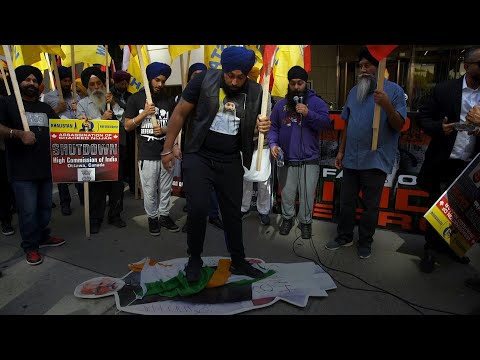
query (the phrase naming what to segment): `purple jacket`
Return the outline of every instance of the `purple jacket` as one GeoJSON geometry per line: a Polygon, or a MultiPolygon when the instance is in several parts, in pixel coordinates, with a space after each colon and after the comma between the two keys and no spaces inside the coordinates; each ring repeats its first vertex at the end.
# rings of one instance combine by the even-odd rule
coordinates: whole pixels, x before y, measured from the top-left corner
{"type": "Polygon", "coordinates": [[[315,94],[314,90],[308,90],[304,103],[308,106],[308,114],[304,117],[297,113],[286,110],[287,102],[285,98],[277,102],[274,107],[270,116],[271,122],[271,126],[267,136],[271,148],[278,145],[284,153],[285,160],[291,161],[314,160],[319,158],[319,136],[321,128],[332,128],[332,125],[328,108],[325,102],[315,94]]]}

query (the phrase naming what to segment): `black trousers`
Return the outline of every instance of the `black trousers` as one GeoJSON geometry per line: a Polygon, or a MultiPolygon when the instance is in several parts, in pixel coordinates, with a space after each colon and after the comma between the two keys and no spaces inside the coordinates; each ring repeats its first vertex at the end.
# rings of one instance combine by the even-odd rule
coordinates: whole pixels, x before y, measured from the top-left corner
{"type": "Polygon", "coordinates": [[[187,201],[188,217],[187,237],[188,253],[193,256],[200,256],[203,250],[210,199],[210,193],[214,189],[217,193],[224,226],[227,248],[233,261],[243,260],[245,256],[243,243],[241,211],[241,204],[243,193],[243,179],[244,171],[240,158],[228,163],[212,161],[195,153],[188,153],[183,156],[184,187],[187,201]]]}
{"type": "Polygon", "coordinates": [[[362,199],[360,200],[364,208],[359,224],[359,247],[371,247],[376,227],[378,223],[379,205],[383,188],[385,183],[386,173],[378,169],[356,170],[344,168],[341,188],[340,203],[340,213],[338,218],[337,233],[337,239],[341,239],[347,241],[353,241],[353,231],[355,226],[356,206],[360,191],[362,191],[362,199]]]}
{"type": "Polygon", "coordinates": [[[118,219],[123,209],[124,187],[124,167],[122,161],[126,155],[125,147],[121,145],[120,147],[119,162],[119,175],[117,181],[113,181],[91,182],[89,185],[90,207],[89,205],[90,219],[90,223],[102,223],[106,206],[106,196],[109,195],[109,206],[108,219],[113,220],[118,219]]]}
{"type": "MultiPolygon", "coordinates": [[[[60,203],[61,205],[66,204],[70,204],[71,202],[71,197],[69,189],[69,183],[58,183],[57,185],[59,193],[60,203]]],[[[84,188],[83,183],[74,183],[75,187],[77,190],[81,205],[84,201],[84,188]]]]}
{"type": "Polygon", "coordinates": [[[14,194],[11,185],[8,180],[6,162],[6,152],[0,149],[0,222],[5,223],[11,223],[13,211],[14,201],[14,194]]]}
{"type": "MultiPolygon", "coordinates": [[[[430,183],[431,188],[429,195],[427,207],[430,208],[439,199],[442,194],[453,182],[467,166],[469,162],[457,159],[449,159],[444,164],[439,172],[435,182],[430,183]]],[[[425,241],[424,250],[430,250],[430,249],[448,253],[455,254],[446,242],[431,225],[427,221],[427,225],[425,233],[425,241]]]]}

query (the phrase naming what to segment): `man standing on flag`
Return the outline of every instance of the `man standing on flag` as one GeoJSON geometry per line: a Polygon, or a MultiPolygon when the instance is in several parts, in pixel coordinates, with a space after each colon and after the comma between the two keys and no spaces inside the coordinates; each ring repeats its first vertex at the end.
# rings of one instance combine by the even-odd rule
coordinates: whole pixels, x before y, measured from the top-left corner
{"type": "Polygon", "coordinates": [[[353,244],[353,231],[355,226],[356,208],[356,202],[360,191],[362,192],[362,203],[364,208],[359,225],[359,237],[357,249],[358,255],[362,260],[371,256],[371,246],[378,221],[379,205],[387,174],[392,172],[398,150],[398,143],[400,131],[404,125],[406,117],[406,104],[404,91],[399,85],[384,79],[384,91],[376,90],[376,78],[379,61],[371,54],[367,48],[363,46],[359,53],[359,67],[360,73],[357,85],[352,88],[348,95],[346,103],[340,116],[346,122],[345,128],[342,132],[338,152],[335,162],[336,169],[343,169],[343,173],[340,200],[340,210],[337,229],[337,237],[324,246],[329,250],[336,250],[344,246],[349,246],[353,244]],[[372,128],[375,104],[381,106],[381,114],[377,149],[372,151],[372,128]]]}
{"type": "MultiPolygon", "coordinates": [[[[44,95],[43,100],[46,103],[50,105],[61,119],[75,119],[76,115],[75,113],[77,104],[80,100],[80,98],[77,94],[75,100],[73,98],[73,93],[71,88],[72,82],[72,74],[71,69],[63,66],[58,66],[58,72],[60,80],[63,99],[61,102],[57,89],[51,91],[44,95]]],[[[71,207],[71,196],[69,190],[69,183],[57,183],[59,194],[62,215],[68,216],[72,214],[71,207]]],[[[82,205],[84,200],[84,189],[82,183],[75,183],[79,198],[82,205]]]]}
{"type": "Polygon", "coordinates": [[[311,228],[314,200],[320,170],[319,165],[319,140],[321,128],[332,128],[327,104],[312,90],[307,89],[308,74],[303,67],[294,66],[289,69],[287,76],[288,80],[288,89],[285,98],[277,102],[272,111],[272,127],[268,137],[272,155],[277,159],[281,150],[284,155],[285,166],[278,168],[278,177],[282,192],[282,216],[283,220],[280,229],[280,235],[287,235],[291,230],[295,214],[295,204],[297,189],[299,193],[299,211],[297,216],[302,238],[307,239],[311,238],[311,228]]]}
{"type": "MultiPolygon", "coordinates": [[[[473,133],[455,130],[455,123],[474,122],[474,106],[480,103],[480,47],[472,47],[465,52],[464,63],[465,75],[458,79],[450,80],[437,85],[428,99],[419,109],[416,119],[422,130],[432,138],[425,154],[425,159],[417,178],[418,186],[429,193],[429,200],[428,207],[431,207],[480,151],[480,142],[478,138],[478,132],[473,133]]],[[[459,257],[448,245],[432,226],[427,222],[424,248],[425,252],[420,264],[420,270],[428,274],[434,270],[435,259],[434,252],[445,252],[458,262],[466,264],[470,261],[467,257],[459,257]]]]}
{"type": "Polygon", "coordinates": [[[148,104],[144,89],[132,95],[127,102],[124,127],[127,132],[135,130],[138,138],[138,164],[140,177],[144,195],[144,206],[148,219],[149,231],[152,236],[160,236],[160,227],[164,227],[171,232],[179,232],[179,228],[169,216],[171,192],[173,180],[173,173],[168,171],[162,164],[160,155],[164,149],[164,144],[168,123],[175,105],[175,98],[167,95],[164,88],[166,81],[173,71],[169,65],[158,62],[153,62],[146,67],[146,73],[152,96],[153,104],[148,104]],[[156,116],[159,125],[153,125],[151,117],[156,116]]]}
{"type": "Polygon", "coordinates": [[[21,65],[14,70],[19,86],[30,131],[24,131],[20,114],[15,96],[4,97],[0,102],[0,122],[4,125],[0,125],[0,136],[6,139],[7,167],[9,178],[15,193],[20,232],[22,239],[21,247],[25,250],[27,264],[36,265],[43,263],[43,259],[38,248],[49,246],[59,246],[65,244],[65,239],[50,236],[50,230],[48,226],[51,218],[52,192],[52,184],[50,154],[49,119],[58,119],[57,115],[49,105],[39,101],[39,86],[44,78],[38,68],[28,65],[21,65]]]}
{"type": "Polygon", "coordinates": [[[174,142],[185,121],[188,120],[183,158],[184,182],[187,200],[189,204],[188,212],[189,224],[187,231],[187,239],[189,260],[185,270],[188,282],[199,281],[203,262],[201,258],[205,236],[209,199],[212,188],[217,191],[225,232],[227,247],[232,260],[231,269],[232,273],[245,275],[255,278],[263,276],[262,272],[245,260],[242,229],[241,208],[243,189],[243,166],[250,169],[254,147],[253,139],[256,125],[261,133],[267,133],[270,127],[269,117],[260,118],[262,95],[261,86],[247,77],[255,62],[255,53],[243,47],[232,46],[226,48],[221,55],[222,69],[210,69],[199,74],[189,82],[185,89],[168,125],[167,136],[162,154],[162,162],[164,167],[171,171],[173,167],[174,155],[174,142]]]}

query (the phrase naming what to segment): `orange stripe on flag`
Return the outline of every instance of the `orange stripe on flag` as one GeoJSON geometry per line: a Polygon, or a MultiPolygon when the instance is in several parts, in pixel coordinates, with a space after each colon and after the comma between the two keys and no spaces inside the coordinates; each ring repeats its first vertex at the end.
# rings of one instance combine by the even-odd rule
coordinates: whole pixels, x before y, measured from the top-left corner
{"type": "Polygon", "coordinates": [[[398,45],[367,45],[367,47],[369,51],[373,57],[380,61],[387,57],[398,45]]]}

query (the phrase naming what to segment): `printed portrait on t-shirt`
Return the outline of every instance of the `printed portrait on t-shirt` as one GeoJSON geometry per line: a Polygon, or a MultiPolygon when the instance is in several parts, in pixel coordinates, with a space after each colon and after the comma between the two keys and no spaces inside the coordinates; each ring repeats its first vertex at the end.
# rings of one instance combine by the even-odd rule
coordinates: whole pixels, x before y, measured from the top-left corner
{"type": "MultiPolygon", "coordinates": [[[[147,116],[141,124],[140,129],[140,136],[147,139],[147,141],[156,140],[164,140],[166,136],[166,133],[159,137],[154,136],[153,128],[153,124],[151,120],[151,116],[147,116]]],[[[160,127],[166,127],[168,122],[169,116],[169,112],[162,108],[162,110],[155,106],[155,116],[160,127]]],[[[140,114],[145,110],[140,109],[138,114],[140,114]]]]}
{"type": "Polygon", "coordinates": [[[236,95],[232,97],[222,96],[224,95],[223,91],[220,91],[220,100],[221,98],[219,109],[211,125],[210,130],[227,135],[235,135],[238,133],[241,119],[245,117],[245,112],[246,94],[242,93],[236,95]]]}

